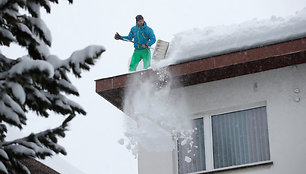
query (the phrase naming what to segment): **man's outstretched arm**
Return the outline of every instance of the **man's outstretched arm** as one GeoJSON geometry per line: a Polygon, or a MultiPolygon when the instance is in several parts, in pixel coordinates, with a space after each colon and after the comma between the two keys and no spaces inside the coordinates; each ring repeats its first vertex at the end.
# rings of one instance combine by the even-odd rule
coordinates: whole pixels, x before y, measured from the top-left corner
{"type": "Polygon", "coordinates": [[[131,41],[132,41],[134,37],[134,33],[133,33],[132,29],[131,29],[128,35],[129,36],[122,36],[122,38],[127,39],[131,41]]]}

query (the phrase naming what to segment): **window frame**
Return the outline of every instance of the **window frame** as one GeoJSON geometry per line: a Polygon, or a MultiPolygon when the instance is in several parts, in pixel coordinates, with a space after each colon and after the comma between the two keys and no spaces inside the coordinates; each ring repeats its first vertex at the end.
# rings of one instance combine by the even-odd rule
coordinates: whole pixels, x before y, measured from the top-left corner
{"type": "MultiPolygon", "coordinates": [[[[251,103],[247,104],[228,107],[214,110],[210,110],[201,112],[193,113],[192,116],[191,120],[194,120],[199,118],[203,118],[204,135],[205,157],[206,166],[206,170],[190,173],[188,174],[199,174],[215,172],[219,171],[230,170],[239,168],[243,168],[261,165],[273,164],[271,152],[270,140],[269,131],[269,122],[267,102],[265,101],[261,101],[259,102],[251,103]],[[212,117],[216,115],[226,114],[228,113],[248,110],[251,109],[259,108],[260,107],[266,107],[268,134],[270,160],[244,164],[231,166],[220,168],[214,168],[213,140],[212,121],[212,117]]],[[[174,156],[176,172],[174,173],[178,174],[179,173],[177,144],[176,142],[176,148],[174,151],[174,156]]]]}

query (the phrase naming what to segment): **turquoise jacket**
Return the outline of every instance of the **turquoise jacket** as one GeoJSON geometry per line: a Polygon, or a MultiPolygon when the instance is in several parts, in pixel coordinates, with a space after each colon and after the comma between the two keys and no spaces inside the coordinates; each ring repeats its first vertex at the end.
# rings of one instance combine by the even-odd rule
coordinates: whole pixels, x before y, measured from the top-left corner
{"type": "MultiPolygon", "coordinates": [[[[133,27],[131,29],[128,36],[123,36],[121,37],[132,41],[134,38],[134,42],[141,43],[139,44],[143,44],[147,43],[149,47],[150,46],[153,45],[156,41],[155,35],[153,31],[150,27],[149,28],[146,23],[145,21],[143,26],[137,26],[137,24],[133,27]]],[[[140,46],[142,45],[134,44],[134,48],[137,49],[145,49],[145,47],[140,46]]]]}

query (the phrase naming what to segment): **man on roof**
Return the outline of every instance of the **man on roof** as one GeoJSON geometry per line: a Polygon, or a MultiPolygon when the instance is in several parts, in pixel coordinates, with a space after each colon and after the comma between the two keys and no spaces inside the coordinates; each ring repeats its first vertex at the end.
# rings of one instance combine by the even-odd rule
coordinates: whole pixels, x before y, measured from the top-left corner
{"type": "Polygon", "coordinates": [[[128,35],[129,36],[120,36],[117,32],[115,35],[115,39],[118,40],[122,40],[127,39],[131,41],[135,40],[134,41],[134,51],[129,68],[129,71],[136,71],[136,69],[140,61],[143,60],[144,68],[145,69],[149,68],[151,65],[151,52],[149,47],[151,47],[156,41],[155,35],[153,31],[150,27],[148,27],[142,15],[137,15],[136,18],[136,26],[132,27],[128,35]]]}

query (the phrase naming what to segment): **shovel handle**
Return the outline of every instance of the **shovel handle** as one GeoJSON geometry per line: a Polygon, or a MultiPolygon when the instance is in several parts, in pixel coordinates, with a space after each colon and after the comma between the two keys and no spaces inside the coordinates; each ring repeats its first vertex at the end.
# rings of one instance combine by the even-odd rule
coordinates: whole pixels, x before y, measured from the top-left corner
{"type": "MultiPolygon", "coordinates": [[[[143,46],[142,45],[142,44],[136,42],[123,38],[122,39],[122,40],[136,44],[143,46]]],[[[148,46],[148,48],[153,49],[152,47],[148,46]]]]}

